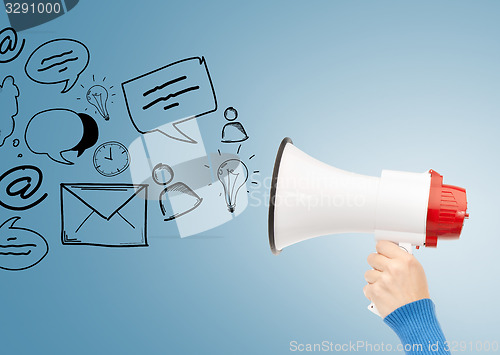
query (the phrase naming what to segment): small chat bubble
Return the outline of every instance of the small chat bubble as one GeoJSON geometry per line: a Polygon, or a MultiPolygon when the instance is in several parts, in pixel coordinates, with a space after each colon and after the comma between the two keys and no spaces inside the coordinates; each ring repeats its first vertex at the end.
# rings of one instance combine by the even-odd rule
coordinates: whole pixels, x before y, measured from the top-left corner
{"type": "Polygon", "coordinates": [[[90,58],[90,54],[88,49],[85,45],[78,41],[70,39],[57,39],[45,43],[38,47],[30,56],[25,66],[25,71],[29,78],[38,83],[43,84],[47,84],[66,83],[61,93],[66,93],[75,85],[80,75],[87,68],[90,58]]]}
{"type": "Polygon", "coordinates": [[[36,265],[47,255],[49,247],[45,238],[38,233],[32,230],[15,226],[16,222],[22,217],[13,217],[4,222],[0,226],[0,269],[12,271],[16,271],[25,270],[36,265]]]}
{"type": "Polygon", "coordinates": [[[98,127],[96,122],[91,116],[82,113],[78,114],[70,110],[64,109],[51,109],[39,113],[32,117],[27,126],[25,134],[25,140],[28,147],[34,154],[45,154],[54,161],[63,164],[70,165],[75,164],[63,156],[63,153],[71,151],[77,152],[77,157],[81,156],[85,150],[95,145],[98,139],[98,127]],[[64,134],[51,134],[54,132],[64,132],[64,134]]]}
{"type": "Polygon", "coordinates": [[[217,100],[206,62],[203,57],[195,57],[182,60],[168,65],[122,83],[122,87],[129,115],[138,132],[143,133],[159,132],[175,140],[190,143],[197,143],[197,141],[181,130],[179,124],[217,110],[217,100]]]}

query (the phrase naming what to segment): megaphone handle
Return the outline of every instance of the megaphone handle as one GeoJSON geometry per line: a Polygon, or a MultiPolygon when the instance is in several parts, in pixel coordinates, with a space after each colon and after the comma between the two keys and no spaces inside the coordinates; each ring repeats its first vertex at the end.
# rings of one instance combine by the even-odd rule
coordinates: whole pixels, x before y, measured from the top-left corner
{"type": "MultiPolygon", "coordinates": [[[[399,247],[409,253],[412,254],[412,247],[411,243],[399,243],[399,247]]],[[[372,301],[368,307],[368,311],[369,310],[373,313],[381,317],[381,316],[378,310],[373,302],[372,301]]]]}

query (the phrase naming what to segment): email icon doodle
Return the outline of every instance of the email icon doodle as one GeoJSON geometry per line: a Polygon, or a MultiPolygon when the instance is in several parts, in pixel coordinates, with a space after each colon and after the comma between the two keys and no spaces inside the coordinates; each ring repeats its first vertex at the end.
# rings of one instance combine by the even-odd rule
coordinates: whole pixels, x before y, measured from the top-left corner
{"type": "Polygon", "coordinates": [[[89,184],[61,184],[62,243],[68,245],[85,245],[109,247],[128,247],[147,246],[147,201],[148,185],[142,184],[138,185],[128,184],[102,184],[93,183],[89,184]]]}

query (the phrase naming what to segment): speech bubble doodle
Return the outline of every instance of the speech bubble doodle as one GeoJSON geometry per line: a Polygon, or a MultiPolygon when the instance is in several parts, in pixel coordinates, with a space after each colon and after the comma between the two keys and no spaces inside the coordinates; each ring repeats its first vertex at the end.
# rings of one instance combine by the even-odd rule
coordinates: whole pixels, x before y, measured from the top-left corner
{"type": "Polygon", "coordinates": [[[45,43],[38,47],[30,56],[25,66],[25,71],[29,78],[38,83],[43,84],[47,84],[66,83],[61,93],[65,93],[72,89],[76,83],[80,75],[87,67],[90,60],[90,54],[88,48],[82,43],[78,41],[70,39],[57,39],[45,43]]]}
{"type": "Polygon", "coordinates": [[[70,110],[64,109],[49,109],[41,112],[32,117],[27,126],[25,133],[25,140],[28,147],[34,154],[44,154],[54,161],[62,164],[73,165],[74,163],[66,159],[62,154],[71,151],[77,152],[77,157],[81,156],[85,150],[93,146],[98,141],[99,131],[96,121],[89,115],[82,113],[76,113],[70,110]],[[53,132],[64,132],[64,134],[59,134],[49,135],[53,132]]]}
{"type": "Polygon", "coordinates": [[[25,270],[38,264],[48,253],[48,244],[44,237],[37,232],[24,228],[15,227],[16,222],[22,217],[13,217],[4,222],[0,227],[0,269],[15,271],[25,270]]]}
{"type": "Polygon", "coordinates": [[[13,76],[7,76],[3,81],[3,82],[0,86],[0,147],[4,144],[6,139],[13,134],[15,126],[15,122],[14,118],[18,113],[18,103],[17,99],[20,95],[19,88],[15,85],[13,76]]]}
{"type": "Polygon", "coordinates": [[[41,186],[43,179],[43,173],[38,167],[30,165],[23,165],[11,169],[7,171],[0,176],[0,206],[10,210],[21,211],[29,209],[39,204],[47,198],[49,194],[45,193],[39,197],[37,193],[41,186]]]}
{"type": "Polygon", "coordinates": [[[176,62],[122,83],[122,88],[129,115],[137,131],[143,133],[159,132],[175,140],[190,143],[197,143],[195,140],[182,131],[177,125],[200,116],[213,112],[217,110],[217,102],[215,92],[205,59],[201,57],[193,57],[176,62]]]}
{"type": "Polygon", "coordinates": [[[24,47],[25,43],[25,39],[24,38],[18,47],[18,39],[16,31],[13,28],[9,27],[0,31],[0,63],[7,63],[12,61],[16,59],[20,54],[24,47]]]}

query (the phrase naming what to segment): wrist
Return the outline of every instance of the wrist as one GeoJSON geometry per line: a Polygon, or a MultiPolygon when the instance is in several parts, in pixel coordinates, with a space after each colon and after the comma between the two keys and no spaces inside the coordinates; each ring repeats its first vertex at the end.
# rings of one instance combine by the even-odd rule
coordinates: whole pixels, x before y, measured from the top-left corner
{"type": "Polygon", "coordinates": [[[427,349],[430,344],[435,344],[442,351],[437,354],[449,354],[445,349],[445,339],[436,316],[435,307],[431,299],[424,298],[417,301],[412,302],[400,307],[392,312],[384,318],[384,322],[389,325],[398,336],[404,345],[410,344],[412,348],[418,348],[427,349]]]}

